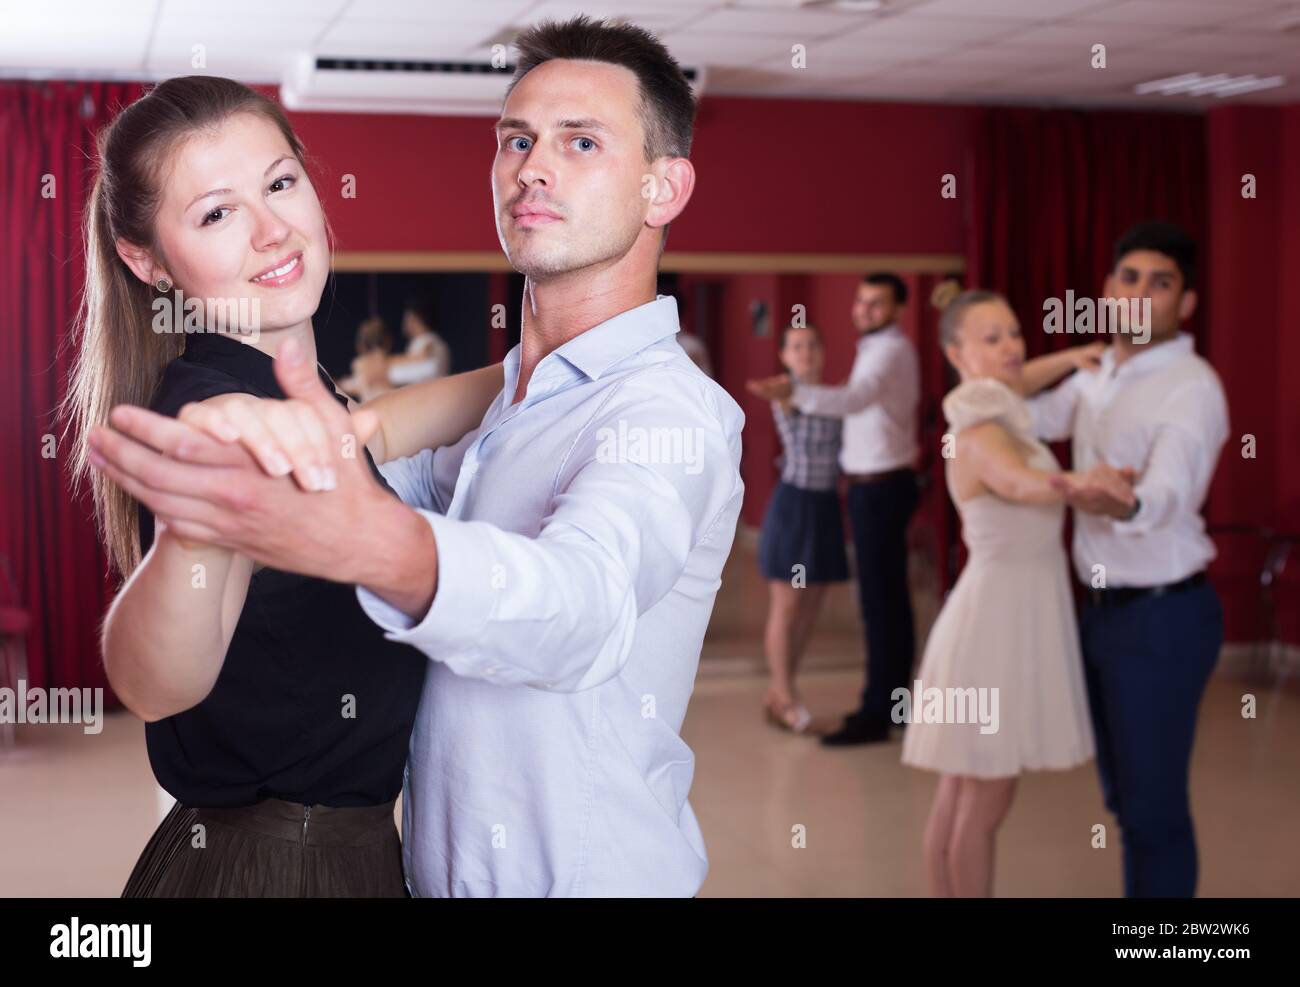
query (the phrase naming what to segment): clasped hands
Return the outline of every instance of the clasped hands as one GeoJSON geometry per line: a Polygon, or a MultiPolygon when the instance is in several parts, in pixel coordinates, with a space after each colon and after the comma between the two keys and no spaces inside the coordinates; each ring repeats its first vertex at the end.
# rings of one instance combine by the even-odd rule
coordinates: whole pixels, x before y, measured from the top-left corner
{"type": "Polygon", "coordinates": [[[175,538],[235,550],[269,566],[342,581],[359,582],[347,568],[361,520],[398,503],[375,480],[365,459],[364,444],[380,425],[376,414],[362,409],[351,415],[327,390],[296,340],[282,344],[273,368],[288,400],[261,399],[236,393],[185,406],[176,419],[125,404],[110,412],[112,428],[96,427],[88,435],[90,463],[144,505],[175,538]]]}
{"type": "Polygon", "coordinates": [[[1127,467],[1115,467],[1102,461],[1082,473],[1062,473],[1052,476],[1049,481],[1053,489],[1062,494],[1068,504],[1078,510],[1122,520],[1130,517],[1137,505],[1134,485],[1138,478],[1137,470],[1127,467]]]}

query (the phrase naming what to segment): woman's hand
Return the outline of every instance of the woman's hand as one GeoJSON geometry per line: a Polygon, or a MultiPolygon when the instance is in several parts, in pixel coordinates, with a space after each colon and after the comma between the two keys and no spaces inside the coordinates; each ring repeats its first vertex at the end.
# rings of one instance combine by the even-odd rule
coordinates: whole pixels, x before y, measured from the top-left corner
{"type": "Polygon", "coordinates": [[[1075,510],[1122,519],[1129,517],[1136,505],[1134,486],[1139,477],[1138,472],[1129,467],[1116,468],[1102,461],[1085,472],[1062,473],[1052,478],[1051,484],[1075,510]]]}
{"type": "MultiPolygon", "coordinates": [[[[245,394],[231,393],[184,405],[178,416],[179,420],[224,443],[240,443],[254,458],[265,473],[276,478],[292,473],[298,486],[305,491],[331,490],[337,485],[337,478],[331,465],[335,457],[331,439],[315,409],[303,401],[264,399],[245,394]]],[[[357,442],[362,446],[379,426],[378,418],[373,412],[359,411],[352,416],[357,442]]]]}
{"type": "Polygon", "coordinates": [[[1095,342],[1085,345],[1072,347],[1067,350],[1071,357],[1071,362],[1076,370],[1095,370],[1099,368],[1102,355],[1109,344],[1101,342],[1095,342]]]}
{"type": "Polygon", "coordinates": [[[792,382],[788,374],[781,374],[769,377],[750,380],[746,381],[746,388],[751,394],[769,401],[782,401],[791,397],[793,390],[792,382]]]}

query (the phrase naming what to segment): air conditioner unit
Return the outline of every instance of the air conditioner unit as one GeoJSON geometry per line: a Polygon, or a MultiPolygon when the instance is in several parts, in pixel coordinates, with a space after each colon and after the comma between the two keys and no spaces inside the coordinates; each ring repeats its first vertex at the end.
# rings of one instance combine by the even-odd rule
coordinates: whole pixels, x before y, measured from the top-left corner
{"type": "MultiPolygon", "coordinates": [[[[498,67],[487,61],[423,61],[330,57],[303,54],[295,59],[283,77],[280,94],[283,105],[292,110],[438,115],[472,115],[495,116],[499,113],[515,66],[498,67]]],[[[702,70],[683,68],[697,94],[701,93],[704,76],[702,70]]]]}

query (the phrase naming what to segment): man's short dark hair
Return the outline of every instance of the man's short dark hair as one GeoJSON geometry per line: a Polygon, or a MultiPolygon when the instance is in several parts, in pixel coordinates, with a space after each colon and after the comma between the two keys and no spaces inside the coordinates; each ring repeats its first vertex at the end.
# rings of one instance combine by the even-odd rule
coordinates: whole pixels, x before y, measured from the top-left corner
{"type": "Polygon", "coordinates": [[[641,99],[640,112],[645,132],[645,152],[647,160],[654,161],[664,156],[685,157],[689,154],[697,104],[689,82],[677,62],[662,43],[647,31],[634,25],[597,21],[581,15],[566,21],[545,21],[522,32],[514,41],[519,55],[507,95],[527,72],[550,60],[565,59],[605,62],[625,67],[636,75],[641,99]]]}
{"type": "Polygon", "coordinates": [[[892,295],[895,303],[901,305],[906,303],[908,299],[908,290],[905,283],[895,274],[887,272],[879,272],[866,275],[863,279],[863,283],[874,285],[885,285],[891,288],[892,295]]]}
{"type": "Polygon", "coordinates": [[[1185,290],[1194,286],[1197,243],[1183,228],[1169,222],[1152,220],[1138,223],[1121,236],[1115,244],[1112,269],[1117,268],[1124,256],[1137,250],[1148,250],[1160,253],[1174,261],[1181,273],[1185,290]]]}

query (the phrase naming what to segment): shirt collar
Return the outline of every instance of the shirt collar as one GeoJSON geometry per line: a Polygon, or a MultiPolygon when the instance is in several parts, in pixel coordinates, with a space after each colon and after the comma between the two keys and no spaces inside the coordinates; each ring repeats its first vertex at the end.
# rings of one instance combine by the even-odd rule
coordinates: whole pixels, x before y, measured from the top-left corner
{"type": "MultiPolygon", "coordinates": [[[[256,347],[225,334],[206,332],[187,333],[183,359],[187,362],[210,367],[221,371],[248,385],[261,396],[282,399],[286,396],[275,377],[273,358],[256,347]]],[[[328,390],[346,406],[346,399],[337,393],[333,380],[318,364],[318,374],[328,390]]]]}
{"type": "Polygon", "coordinates": [[[655,300],[621,313],[597,325],[562,344],[553,352],[595,381],[610,368],[659,341],[680,331],[676,299],[671,296],[656,296],[655,300]]]}
{"type": "Polygon", "coordinates": [[[871,340],[883,337],[889,335],[894,335],[901,332],[901,328],[897,322],[893,322],[877,330],[860,334],[857,345],[862,346],[866,344],[871,340]]]}
{"type": "Polygon", "coordinates": [[[1174,338],[1150,347],[1141,347],[1116,369],[1113,346],[1107,347],[1102,356],[1101,370],[1107,374],[1125,373],[1127,375],[1152,372],[1194,352],[1194,341],[1191,334],[1181,330],[1174,338]]]}

